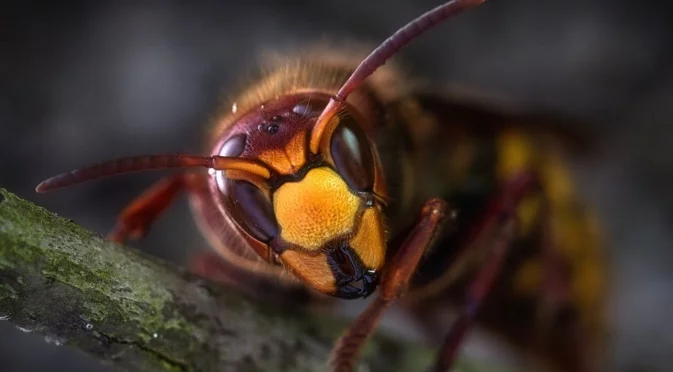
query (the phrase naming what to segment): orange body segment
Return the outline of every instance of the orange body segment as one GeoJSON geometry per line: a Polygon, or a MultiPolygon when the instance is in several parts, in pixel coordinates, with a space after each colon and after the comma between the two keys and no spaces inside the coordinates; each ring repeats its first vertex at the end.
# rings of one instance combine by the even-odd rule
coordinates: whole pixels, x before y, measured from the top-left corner
{"type": "Polygon", "coordinates": [[[281,174],[293,174],[299,171],[304,166],[306,157],[306,145],[305,147],[306,136],[305,132],[299,132],[288,142],[285,148],[281,149],[270,149],[263,152],[258,156],[259,159],[266,163],[271,165],[275,170],[281,174]]]}

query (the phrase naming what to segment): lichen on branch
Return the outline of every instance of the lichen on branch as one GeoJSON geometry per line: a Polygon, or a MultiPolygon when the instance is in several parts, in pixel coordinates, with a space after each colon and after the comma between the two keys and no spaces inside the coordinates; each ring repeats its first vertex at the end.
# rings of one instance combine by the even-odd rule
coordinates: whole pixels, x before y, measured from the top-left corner
{"type": "MultiPolygon", "coordinates": [[[[233,291],[203,280],[181,268],[133,249],[110,243],[72,221],[59,217],[0,188],[0,317],[22,328],[45,336],[56,343],[76,348],[105,363],[133,371],[325,371],[330,345],[347,324],[336,320],[261,305],[233,291]]],[[[414,371],[426,368],[433,354],[430,349],[377,335],[367,346],[360,371],[414,371]]]]}

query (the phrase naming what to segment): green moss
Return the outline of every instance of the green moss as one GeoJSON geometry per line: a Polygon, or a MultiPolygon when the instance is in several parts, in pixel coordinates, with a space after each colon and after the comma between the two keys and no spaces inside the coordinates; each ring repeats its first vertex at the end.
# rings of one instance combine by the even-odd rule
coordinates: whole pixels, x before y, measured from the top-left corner
{"type": "Polygon", "coordinates": [[[106,298],[115,299],[125,314],[140,315],[148,327],[184,327],[186,323],[181,323],[175,319],[166,324],[161,311],[165,303],[172,301],[172,295],[161,286],[155,286],[156,272],[148,272],[146,259],[136,252],[121,252],[117,249],[110,249],[108,243],[68,220],[52,217],[50,213],[43,209],[21,201],[13,195],[2,191],[6,199],[0,211],[0,217],[4,221],[11,221],[11,229],[4,231],[2,242],[3,253],[0,259],[0,265],[12,266],[16,263],[39,265],[42,269],[42,274],[49,278],[68,284],[84,292],[95,291],[99,292],[106,298]],[[30,245],[32,249],[16,249],[15,241],[20,241],[22,245],[30,245]],[[115,262],[115,266],[110,266],[109,262],[115,262]],[[137,299],[142,299],[140,307],[137,299]],[[79,249],[86,245],[86,250],[79,249]],[[29,231],[29,235],[22,232],[29,231]]]}
{"type": "MultiPolygon", "coordinates": [[[[165,312],[165,308],[173,306],[174,297],[163,285],[157,285],[157,273],[155,268],[151,268],[149,260],[139,253],[118,247],[112,247],[100,238],[67,220],[55,217],[45,210],[25,202],[2,189],[3,201],[0,208],[0,270],[39,273],[45,280],[68,286],[80,294],[77,299],[81,304],[81,314],[96,330],[103,330],[108,338],[117,338],[142,344],[150,343],[156,334],[167,334],[171,331],[181,334],[180,349],[190,352],[198,349],[198,343],[192,338],[191,323],[176,312],[165,312]]],[[[3,283],[1,290],[3,298],[16,295],[17,288],[3,283]]]]}
{"type": "Polygon", "coordinates": [[[16,299],[17,295],[16,291],[12,287],[8,285],[4,284],[0,285],[0,301],[7,298],[10,299],[16,299]]]}

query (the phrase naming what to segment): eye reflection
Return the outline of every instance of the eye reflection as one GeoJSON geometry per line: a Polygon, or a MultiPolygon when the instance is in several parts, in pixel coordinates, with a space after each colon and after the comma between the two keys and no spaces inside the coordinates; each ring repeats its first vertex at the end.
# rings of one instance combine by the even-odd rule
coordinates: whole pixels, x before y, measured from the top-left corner
{"type": "MultiPolygon", "coordinates": [[[[228,157],[237,157],[241,155],[245,149],[247,139],[247,135],[245,133],[241,133],[231,137],[227,140],[224,143],[220,149],[218,155],[228,157]]],[[[214,175],[219,189],[224,192],[225,190],[227,180],[225,176],[223,171],[219,170],[209,169],[209,174],[214,175]]]]}
{"type": "Polygon", "coordinates": [[[327,101],[320,99],[310,99],[301,102],[294,106],[292,110],[294,114],[300,115],[307,118],[311,118],[319,116],[327,104],[327,101]]]}
{"type": "Polygon", "coordinates": [[[352,117],[344,117],[333,133],[331,140],[330,149],[332,157],[338,172],[341,176],[351,188],[360,191],[367,191],[372,188],[374,180],[374,162],[370,147],[365,134],[352,117]]]}
{"type": "Polygon", "coordinates": [[[245,148],[246,142],[246,134],[243,133],[230,137],[224,144],[223,144],[219,153],[220,156],[235,157],[240,156],[243,152],[245,148]]]}

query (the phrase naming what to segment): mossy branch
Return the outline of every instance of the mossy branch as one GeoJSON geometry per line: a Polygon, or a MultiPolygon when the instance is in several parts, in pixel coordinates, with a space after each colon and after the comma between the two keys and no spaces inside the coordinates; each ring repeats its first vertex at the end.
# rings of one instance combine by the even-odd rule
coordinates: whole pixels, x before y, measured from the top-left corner
{"type": "MultiPolygon", "coordinates": [[[[346,324],[332,320],[282,311],[255,303],[230,290],[205,281],[180,268],[138,251],[106,242],[99,236],[84,229],[73,222],[59,217],[0,188],[0,316],[23,329],[44,335],[50,340],[79,349],[106,363],[111,363],[123,369],[136,371],[324,371],[331,343],[346,324]]],[[[424,348],[377,336],[367,348],[361,370],[402,371],[422,370],[430,360],[432,352],[424,348]]]]}

